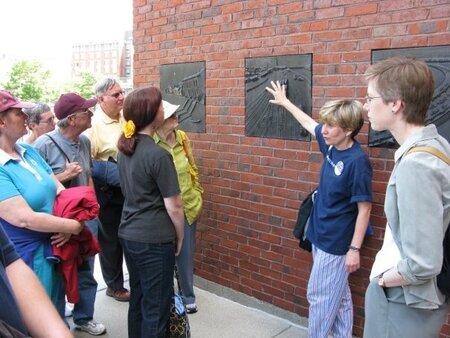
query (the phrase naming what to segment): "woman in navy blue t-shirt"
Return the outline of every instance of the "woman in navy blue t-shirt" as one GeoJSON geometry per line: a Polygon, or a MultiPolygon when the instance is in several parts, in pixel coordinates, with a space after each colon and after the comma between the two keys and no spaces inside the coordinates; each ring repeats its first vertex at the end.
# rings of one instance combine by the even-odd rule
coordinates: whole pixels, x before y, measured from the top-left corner
{"type": "Polygon", "coordinates": [[[293,104],[286,96],[286,88],[278,82],[271,82],[272,88],[266,88],[275,98],[269,102],[285,107],[311,135],[315,136],[324,159],[320,172],[320,181],[306,236],[313,245],[313,265],[308,285],[307,294],[309,305],[309,324],[308,333],[309,337],[326,337],[330,335],[337,337],[351,337],[353,324],[353,307],[348,280],[349,274],[360,268],[360,250],[369,222],[371,207],[371,191],[372,169],[367,156],[362,150],[355,138],[364,123],[364,108],[360,102],[352,100],[339,100],[327,102],[320,111],[321,125],[293,104]]]}

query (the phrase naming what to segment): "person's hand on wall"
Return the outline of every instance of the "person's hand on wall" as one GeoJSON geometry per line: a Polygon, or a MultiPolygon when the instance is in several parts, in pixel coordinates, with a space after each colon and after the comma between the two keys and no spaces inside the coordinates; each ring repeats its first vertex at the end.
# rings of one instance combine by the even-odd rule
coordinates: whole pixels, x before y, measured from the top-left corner
{"type": "Polygon", "coordinates": [[[264,88],[273,95],[274,99],[269,100],[270,103],[282,106],[284,107],[289,100],[288,99],[286,95],[286,86],[284,85],[280,85],[282,84],[278,81],[274,82],[272,81],[270,82],[272,87],[272,88],[268,87],[264,88]]]}

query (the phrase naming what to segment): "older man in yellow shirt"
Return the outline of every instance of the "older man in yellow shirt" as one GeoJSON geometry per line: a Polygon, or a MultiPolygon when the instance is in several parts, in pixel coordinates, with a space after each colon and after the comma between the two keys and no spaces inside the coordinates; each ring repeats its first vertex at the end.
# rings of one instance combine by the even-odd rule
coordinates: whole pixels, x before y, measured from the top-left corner
{"type": "Polygon", "coordinates": [[[107,286],[106,294],[118,301],[129,301],[129,291],[124,287],[123,266],[123,250],[117,235],[123,206],[123,197],[118,180],[118,175],[116,162],[118,153],[117,144],[124,122],[121,111],[123,106],[124,93],[119,83],[115,79],[107,78],[96,84],[95,90],[99,105],[95,112],[91,128],[86,133],[90,140],[93,162],[93,177],[100,204],[100,213],[99,217],[101,224],[98,235],[101,248],[100,256],[100,263],[103,277],[107,286]]]}

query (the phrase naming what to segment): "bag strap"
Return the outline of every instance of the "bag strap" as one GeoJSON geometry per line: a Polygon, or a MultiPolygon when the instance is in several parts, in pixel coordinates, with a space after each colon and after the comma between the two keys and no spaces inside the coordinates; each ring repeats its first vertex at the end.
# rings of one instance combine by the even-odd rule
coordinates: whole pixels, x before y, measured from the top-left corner
{"type": "Polygon", "coordinates": [[[426,152],[431,154],[437,157],[441,160],[449,165],[450,165],[450,158],[437,149],[433,147],[427,146],[418,146],[410,149],[405,155],[415,152],[426,152]]]}
{"type": "Polygon", "coordinates": [[[188,150],[187,139],[185,131],[179,130],[178,131],[181,135],[184,152],[189,164],[189,169],[191,177],[192,184],[195,184],[196,178],[196,173],[194,169],[193,168],[193,163],[189,154],[190,154],[188,150]]]}
{"type": "Polygon", "coordinates": [[[187,143],[186,133],[184,131],[178,130],[179,134],[180,133],[182,140],[183,147],[185,154],[186,158],[187,158],[190,165],[192,166],[191,160],[189,154],[187,143]]]}
{"type": "Polygon", "coordinates": [[[51,140],[64,156],[70,164],[70,162],[71,162],[68,156],[63,150],[60,146],[55,140],[54,138],[47,134],[44,134],[51,139],[51,140]]]}
{"type": "Polygon", "coordinates": [[[174,269],[174,273],[177,284],[178,290],[179,295],[183,298],[183,295],[181,287],[179,278],[179,274],[177,264],[175,264],[174,269]]]}

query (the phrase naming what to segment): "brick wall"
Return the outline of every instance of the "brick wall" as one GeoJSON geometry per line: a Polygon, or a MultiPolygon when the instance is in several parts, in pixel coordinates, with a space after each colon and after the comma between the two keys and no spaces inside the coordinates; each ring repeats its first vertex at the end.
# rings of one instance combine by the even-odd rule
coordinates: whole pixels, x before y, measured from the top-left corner
{"type": "MultiPolygon", "coordinates": [[[[325,101],[341,97],[362,99],[366,94],[366,86],[362,75],[370,63],[372,49],[446,45],[450,44],[450,6],[448,0],[388,0],[384,1],[352,0],[318,0],[314,1],[270,0],[235,1],[229,0],[178,0],[158,1],[134,0],[135,86],[159,85],[159,65],[164,64],[204,61],[206,65],[206,134],[190,133],[205,192],[204,210],[198,225],[196,272],[199,276],[307,317],[308,306],[305,294],[311,263],[310,255],[298,249],[292,230],[299,202],[317,183],[321,159],[315,143],[245,136],[245,106],[244,73],[245,58],[308,53],[313,53],[313,118],[325,101]]],[[[361,336],[364,320],[364,295],[373,258],[381,245],[385,222],[382,205],[387,180],[393,165],[393,151],[385,148],[366,148],[374,169],[373,189],[375,202],[371,219],[375,234],[363,244],[361,269],[350,277],[355,309],[354,335],[361,336]]],[[[368,128],[366,124],[357,139],[366,146],[368,128]]],[[[450,325],[446,324],[442,332],[442,337],[450,337],[450,325]]]]}

